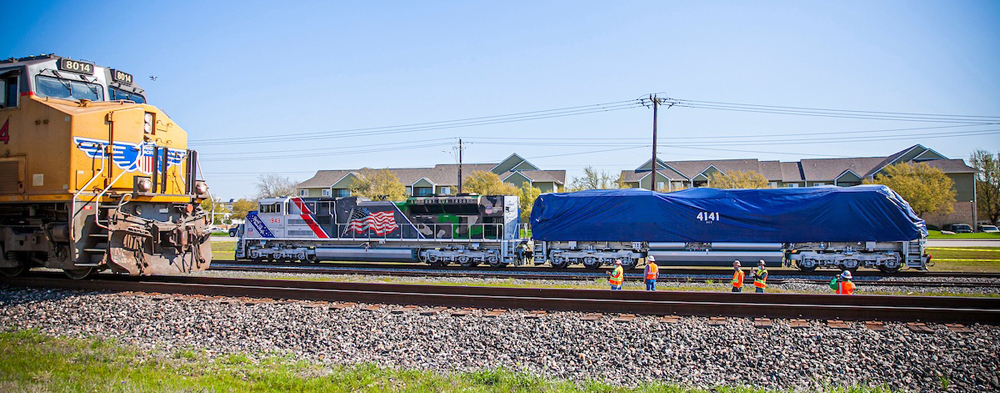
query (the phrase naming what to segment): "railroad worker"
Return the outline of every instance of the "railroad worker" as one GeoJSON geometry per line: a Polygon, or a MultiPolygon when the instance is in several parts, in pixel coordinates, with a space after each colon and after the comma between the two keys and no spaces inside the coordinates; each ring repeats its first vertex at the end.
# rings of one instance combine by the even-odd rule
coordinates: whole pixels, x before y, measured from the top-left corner
{"type": "Polygon", "coordinates": [[[743,282],[745,278],[745,273],[741,269],[741,264],[739,260],[735,260],[733,264],[734,270],[734,274],[731,282],[732,288],[732,292],[738,293],[742,292],[743,282]]]}
{"type": "Polygon", "coordinates": [[[658,278],[658,266],[655,262],[654,256],[650,255],[648,257],[646,266],[644,274],[645,275],[646,291],[655,291],[655,285],[658,278]]]}
{"type": "Polygon", "coordinates": [[[851,282],[852,276],[851,272],[848,270],[844,270],[842,274],[834,278],[830,283],[830,288],[836,291],[836,294],[853,295],[853,293],[856,285],[851,282]]]}
{"type": "Polygon", "coordinates": [[[611,272],[606,272],[610,277],[609,279],[611,290],[621,290],[623,282],[624,276],[624,271],[622,267],[622,263],[621,259],[615,259],[615,269],[611,272]]]}
{"type": "Polygon", "coordinates": [[[761,259],[758,264],[754,271],[754,284],[756,293],[764,293],[766,286],[766,282],[768,275],[765,265],[765,261],[761,259]]]}

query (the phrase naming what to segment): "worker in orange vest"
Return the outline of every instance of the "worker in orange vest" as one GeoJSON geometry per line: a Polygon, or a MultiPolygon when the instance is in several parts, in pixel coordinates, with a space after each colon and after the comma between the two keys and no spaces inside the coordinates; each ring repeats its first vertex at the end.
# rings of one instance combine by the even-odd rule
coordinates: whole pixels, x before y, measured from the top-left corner
{"type": "Polygon", "coordinates": [[[852,276],[849,270],[845,270],[842,274],[837,277],[833,278],[830,283],[830,288],[835,290],[836,294],[853,295],[854,290],[856,285],[851,282],[852,276]]]}
{"type": "Polygon", "coordinates": [[[612,272],[608,272],[610,277],[609,279],[611,290],[621,290],[623,282],[624,276],[624,272],[622,267],[622,263],[621,259],[616,259],[615,262],[616,267],[612,272]]]}
{"type": "Polygon", "coordinates": [[[742,292],[743,282],[745,277],[745,273],[741,269],[741,264],[739,260],[735,260],[733,264],[734,269],[734,273],[733,278],[731,282],[732,287],[732,291],[737,293],[742,292]]]}
{"type": "Polygon", "coordinates": [[[649,255],[647,259],[647,264],[645,270],[645,275],[646,291],[656,291],[655,287],[656,281],[658,277],[658,266],[655,262],[655,256],[649,255]]]}
{"type": "Polygon", "coordinates": [[[766,282],[768,275],[765,265],[765,261],[761,259],[758,264],[754,271],[754,284],[756,293],[764,293],[766,286],[766,282]]]}

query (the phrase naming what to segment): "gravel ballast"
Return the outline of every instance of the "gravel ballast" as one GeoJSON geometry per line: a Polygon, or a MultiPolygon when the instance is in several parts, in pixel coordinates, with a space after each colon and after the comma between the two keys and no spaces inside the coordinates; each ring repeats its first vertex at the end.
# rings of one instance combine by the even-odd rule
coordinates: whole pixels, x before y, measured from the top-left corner
{"type": "Polygon", "coordinates": [[[129,345],[166,353],[184,349],[205,350],[210,356],[244,352],[252,357],[288,353],[302,359],[331,364],[375,363],[381,366],[441,371],[470,371],[501,366],[550,377],[582,381],[594,379],[630,386],[649,381],[662,381],[706,388],[722,385],[744,385],[764,388],[803,390],[855,385],[885,385],[894,389],[918,391],[941,390],[945,381],[955,391],[1000,390],[998,350],[1000,331],[996,326],[972,325],[970,333],[954,333],[942,325],[930,325],[933,333],[914,333],[901,323],[885,323],[886,331],[873,331],[858,322],[848,322],[849,329],[831,329],[821,321],[811,321],[809,328],[793,329],[785,320],[775,320],[772,328],[755,328],[752,319],[729,318],[723,326],[708,326],[708,318],[688,317],[669,324],[654,316],[640,316],[628,322],[615,322],[610,314],[596,321],[584,321],[581,313],[553,312],[532,320],[524,310],[510,310],[494,318],[485,317],[482,309],[460,318],[446,311],[431,316],[414,311],[393,313],[399,306],[387,305],[371,312],[360,305],[339,309],[323,302],[281,301],[248,301],[244,299],[107,293],[0,287],[0,330],[36,329],[48,335],[111,337],[129,345]]]}

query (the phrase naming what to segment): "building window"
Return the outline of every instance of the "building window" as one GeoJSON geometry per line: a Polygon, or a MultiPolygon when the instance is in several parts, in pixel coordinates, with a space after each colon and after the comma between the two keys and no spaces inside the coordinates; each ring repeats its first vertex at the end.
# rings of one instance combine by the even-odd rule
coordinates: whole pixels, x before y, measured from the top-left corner
{"type": "Polygon", "coordinates": [[[767,188],[777,188],[777,183],[775,182],[769,182],[767,186],[769,187],[767,188]]]}
{"type": "Polygon", "coordinates": [[[350,196],[350,190],[348,189],[337,189],[336,192],[336,196],[339,197],[346,197],[350,196]]]}
{"type": "Polygon", "coordinates": [[[656,190],[663,190],[664,188],[665,183],[663,182],[657,182],[656,185],[656,190]]]}
{"type": "Polygon", "coordinates": [[[308,196],[308,190],[304,189],[302,189],[299,191],[299,195],[305,197],[303,196],[308,196]]]}
{"type": "Polygon", "coordinates": [[[826,185],[826,183],[820,182],[815,182],[814,181],[813,186],[822,186],[826,185]]]}
{"type": "Polygon", "coordinates": [[[414,196],[429,196],[433,194],[433,188],[431,187],[414,187],[414,196]]]}
{"type": "Polygon", "coordinates": [[[331,190],[329,189],[323,189],[322,191],[322,195],[323,197],[327,197],[331,196],[331,190]]]}
{"type": "Polygon", "coordinates": [[[444,195],[450,195],[451,193],[451,188],[449,187],[440,187],[439,190],[439,194],[444,195]]]}
{"type": "Polygon", "coordinates": [[[412,188],[411,186],[407,186],[406,185],[405,190],[406,195],[408,195],[412,196],[413,194],[412,188]]]}
{"type": "Polygon", "coordinates": [[[789,183],[785,184],[785,187],[791,188],[795,188],[799,187],[799,184],[797,183],[789,183]]]}

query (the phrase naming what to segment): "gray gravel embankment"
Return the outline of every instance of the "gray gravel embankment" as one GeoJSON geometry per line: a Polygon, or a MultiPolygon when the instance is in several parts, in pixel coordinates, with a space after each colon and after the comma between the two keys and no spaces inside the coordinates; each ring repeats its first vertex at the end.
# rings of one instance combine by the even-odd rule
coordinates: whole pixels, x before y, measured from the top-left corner
{"type": "Polygon", "coordinates": [[[853,322],[849,330],[835,330],[815,321],[809,329],[792,329],[786,321],[776,321],[773,329],[754,328],[751,319],[730,319],[725,326],[708,326],[706,318],[681,318],[677,324],[664,323],[654,316],[642,316],[625,323],[613,322],[608,315],[599,321],[580,321],[581,314],[560,312],[533,319],[524,319],[525,311],[514,310],[495,318],[483,318],[481,310],[460,318],[446,313],[424,317],[415,312],[391,314],[392,305],[372,312],[353,307],[338,310],[310,302],[268,302],[250,305],[241,301],[202,300],[173,296],[161,301],[149,296],[0,287],[0,330],[36,328],[47,334],[75,336],[90,335],[115,338],[125,343],[168,353],[183,348],[203,349],[214,355],[238,352],[251,354],[291,353],[303,359],[338,364],[371,362],[384,366],[449,371],[464,371],[502,366],[547,376],[574,380],[599,379],[626,385],[655,380],[705,387],[727,384],[750,385],[764,388],[802,390],[841,385],[886,385],[897,389],[924,391],[940,390],[944,378],[957,391],[1000,390],[996,370],[1000,369],[997,353],[1000,328],[974,325],[970,334],[956,334],[937,324],[932,334],[911,333],[903,324],[888,323],[886,332],[875,332],[853,322]]]}

